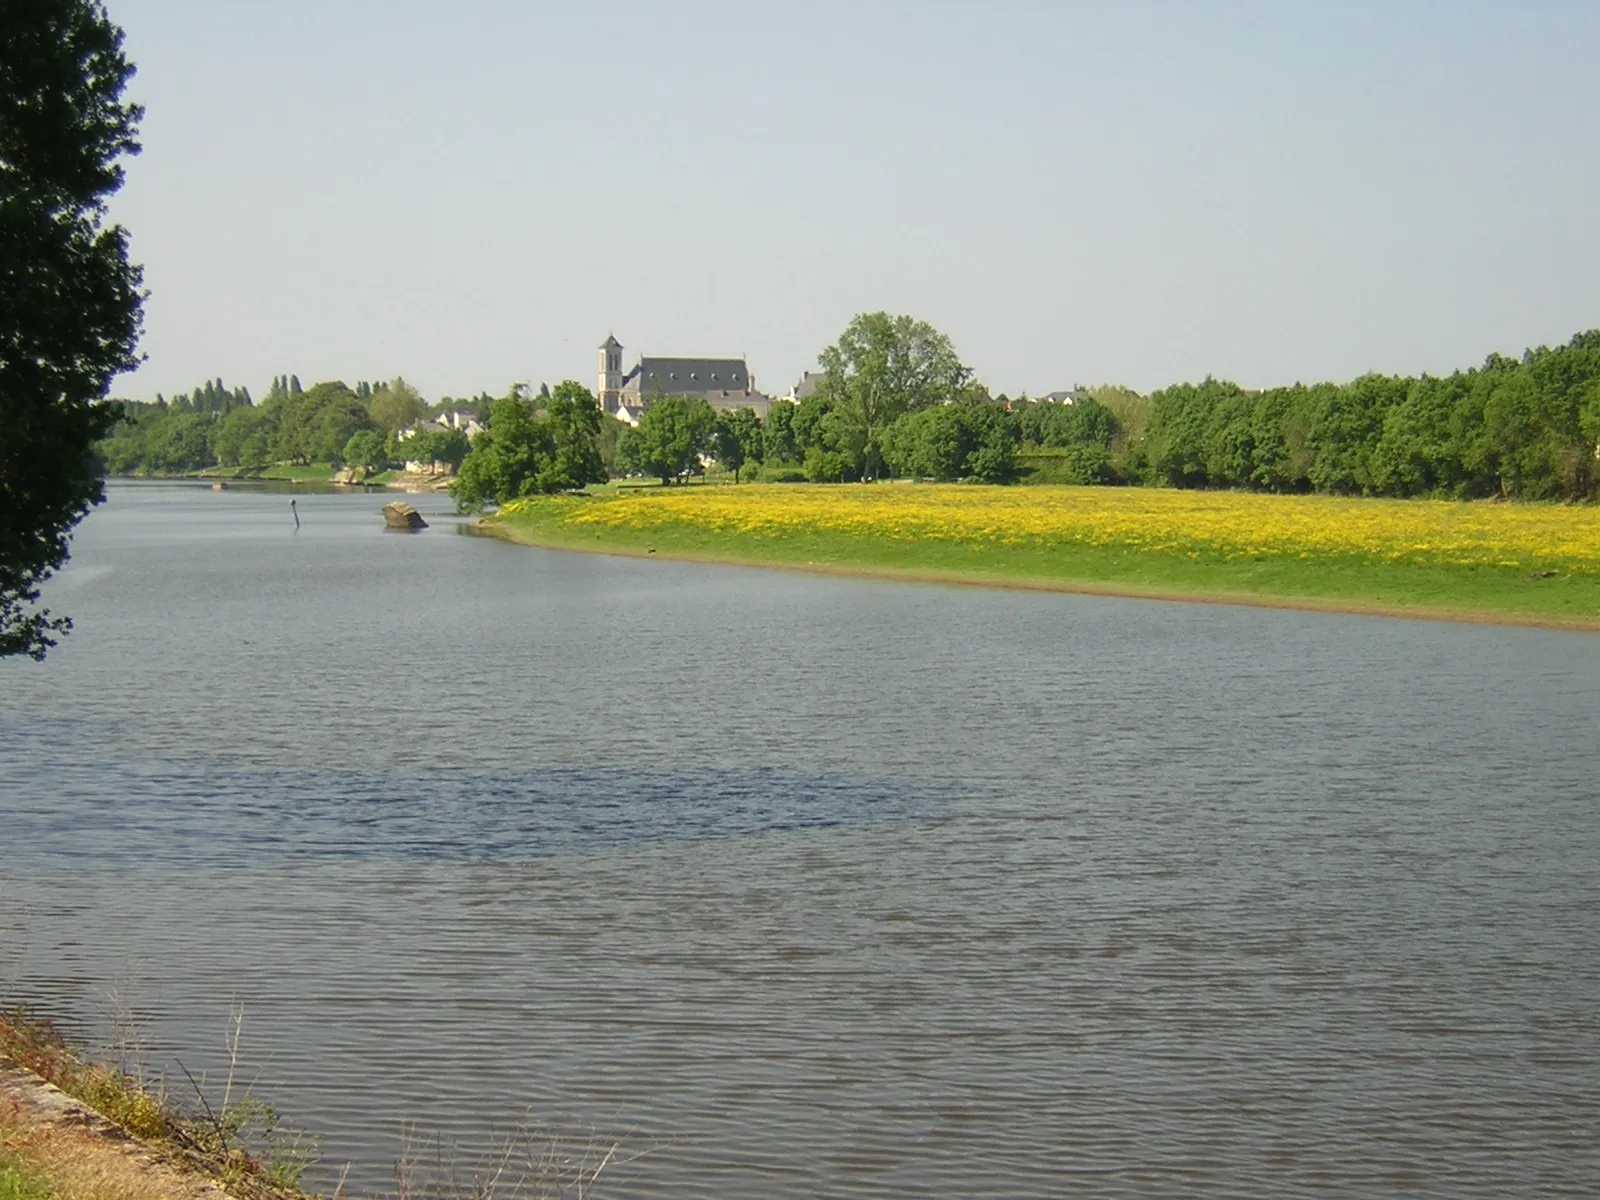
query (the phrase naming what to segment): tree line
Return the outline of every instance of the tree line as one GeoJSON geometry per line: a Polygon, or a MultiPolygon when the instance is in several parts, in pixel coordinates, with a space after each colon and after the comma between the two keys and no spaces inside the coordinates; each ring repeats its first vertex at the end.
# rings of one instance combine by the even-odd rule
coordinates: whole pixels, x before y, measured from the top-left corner
{"type": "Polygon", "coordinates": [[[1600,331],[1587,331],[1560,346],[1531,348],[1519,360],[1492,353],[1482,366],[1445,376],[1400,377],[1370,374],[1345,384],[1321,383],[1249,392],[1232,383],[1211,380],[1166,388],[1150,396],[1149,424],[1135,467],[1138,480],[1179,486],[1413,497],[1560,499],[1594,499],[1600,472],[1600,331]]]}
{"type": "Polygon", "coordinates": [[[1253,390],[1215,379],[1179,384],[1142,396],[1120,386],[1086,389],[1066,405],[991,394],[958,359],[948,339],[921,321],[879,313],[861,315],[820,357],[823,373],[815,393],[796,404],[774,404],[762,423],[752,413],[715,415],[692,398],[668,398],[646,408],[637,430],[624,433],[618,456],[620,468],[670,480],[709,456],[734,473],[754,467],[759,478],[844,481],[899,477],[1003,483],[1026,481],[1450,498],[1593,499],[1600,488],[1600,330],[1577,334],[1563,346],[1530,348],[1519,360],[1492,353],[1483,365],[1441,377],[1366,375],[1352,381],[1253,390]]]}
{"type": "Polygon", "coordinates": [[[359,381],[352,387],[341,381],[320,382],[304,389],[296,375],[276,376],[259,403],[254,403],[247,388],[229,389],[220,377],[170,399],[159,394],[153,402],[119,401],[120,419],[96,447],[103,469],[112,474],[179,474],[217,467],[258,468],[272,465],[321,463],[381,470],[410,459],[459,466],[468,449],[466,436],[457,430],[420,431],[403,440],[398,436],[421,420],[455,408],[474,412],[488,404],[488,397],[462,402],[447,397],[431,407],[404,378],[375,382],[359,381]]]}
{"type": "Polygon", "coordinates": [[[1069,404],[992,394],[960,360],[947,336],[907,315],[861,314],[821,356],[816,390],[797,403],[773,402],[763,420],[751,409],[718,412],[698,396],[650,396],[636,428],[606,416],[588,389],[575,381],[468,402],[489,431],[472,443],[454,429],[397,437],[420,419],[461,403],[447,399],[430,408],[406,381],[300,384],[296,376],[277,377],[260,403],[217,379],[169,400],[125,405],[123,420],[99,446],[105,467],[114,473],[175,473],[217,466],[323,462],[380,470],[408,458],[459,467],[456,495],[469,507],[529,494],[578,488],[618,474],[652,477],[668,485],[715,466],[738,480],[845,482],[890,478],[1219,488],[1413,497],[1591,499],[1600,487],[1600,331],[1578,334],[1563,346],[1532,348],[1518,360],[1499,355],[1446,377],[1365,375],[1356,380],[1255,390],[1213,379],[1173,385],[1143,397],[1120,386],[1078,390],[1069,404]]]}
{"type": "Polygon", "coordinates": [[[1145,397],[1116,386],[1081,390],[1068,405],[991,395],[958,359],[948,339],[922,322],[881,313],[861,315],[820,358],[824,371],[816,392],[797,404],[773,404],[764,422],[698,411],[690,398],[650,406],[618,450],[622,467],[666,478],[693,469],[693,455],[713,456],[731,471],[755,465],[761,478],[841,481],[902,477],[999,483],[1026,481],[1241,489],[1403,497],[1591,500],[1600,492],[1600,331],[1580,332],[1563,345],[1529,349],[1519,360],[1492,353],[1483,365],[1442,376],[1365,375],[1352,381],[1251,390],[1213,379],[1170,386],[1145,397]]]}

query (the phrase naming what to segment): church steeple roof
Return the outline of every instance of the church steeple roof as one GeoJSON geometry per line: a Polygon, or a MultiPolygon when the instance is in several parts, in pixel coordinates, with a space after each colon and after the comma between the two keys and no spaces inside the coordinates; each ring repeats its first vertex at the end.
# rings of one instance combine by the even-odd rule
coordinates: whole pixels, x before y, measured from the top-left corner
{"type": "Polygon", "coordinates": [[[601,344],[599,348],[604,349],[621,349],[622,347],[613,334],[609,334],[607,339],[601,344]]]}

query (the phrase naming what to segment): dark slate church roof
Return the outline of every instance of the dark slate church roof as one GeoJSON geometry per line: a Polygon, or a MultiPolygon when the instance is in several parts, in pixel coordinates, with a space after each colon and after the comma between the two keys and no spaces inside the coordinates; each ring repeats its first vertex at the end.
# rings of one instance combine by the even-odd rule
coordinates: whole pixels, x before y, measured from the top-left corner
{"type": "Polygon", "coordinates": [[[644,357],[623,379],[621,388],[647,396],[657,391],[664,394],[695,393],[726,389],[746,389],[750,386],[748,369],[743,359],[724,359],[672,358],[644,357]]]}

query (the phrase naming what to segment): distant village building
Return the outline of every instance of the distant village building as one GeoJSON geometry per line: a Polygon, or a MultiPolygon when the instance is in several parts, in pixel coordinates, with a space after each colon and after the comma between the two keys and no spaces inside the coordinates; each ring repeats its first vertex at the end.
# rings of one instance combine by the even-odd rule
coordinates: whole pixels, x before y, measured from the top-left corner
{"type": "Polygon", "coordinates": [[[785,399],[798,404],[816,393],[825,376],[824,372],[804,371],[800,380],[793,385],[785,399]]]}
{"type": "MultiPolygon", "coordinates": [[[[438,433],[447,430],[456,430],[465,434],[470,441],[485,429],[473,413],[461,411],[450,411],[430,420],[418,420],[395,435],[396,442],[402,444],[421,433],[438,433]]],[[[449,468],[442,462],[407,459],[404,463],[404,470],[411,473],[436,475],[448,473],[449,468]]]]}
{"type": "Polygon", "coordinates": [[[1088,393],[1079,386],[1065,391],[1054,391],[1032,398],[1037,402],[1072,405],[1080,400],[1088,398],[1088,393]]]}
{"type": "Polygon", "coordinates": [[[725,411],[749,407],[764,419],[773,399],[759,391],[744,359],[673,358],[641,356],[630,370],[623,371],[623,346],[611,335],[599,348],[599,370],[597,397],[604,412],[635,426],[648,403],[661,396],[688,395],[704,398],[714,410],[725,411]]]}
{"type": "Polygon", "coordinates": [[[485,429],[474,413],[460,410],[442,413],[435,420],[439,427],[458,430],[465,433],[469,438],[474,437],[485,429]]]}

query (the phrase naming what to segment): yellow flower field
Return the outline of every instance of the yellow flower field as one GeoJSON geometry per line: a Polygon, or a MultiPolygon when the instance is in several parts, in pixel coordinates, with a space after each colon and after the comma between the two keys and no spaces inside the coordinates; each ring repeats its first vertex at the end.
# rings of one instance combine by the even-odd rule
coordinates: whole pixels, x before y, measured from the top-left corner
{"type": "MultiPolygon", "coordinates": [[[[1156,556],[1233,560],[1359,558],[1370,561],[1465,567],[1496,567],[1600,573],[1600,509],[1590,507],[1382,500],[1141,488],[995,487],[878,484],[871,486],[762,485],[641,490],[563,505],[562,524],[639,531],[698,529],[774,540],[802,533],[978,546],[1081,545],[1152,552],[1156,556]]],[[[550,501],[515,501],[500,510],[508,517],[550,501]]]]}

